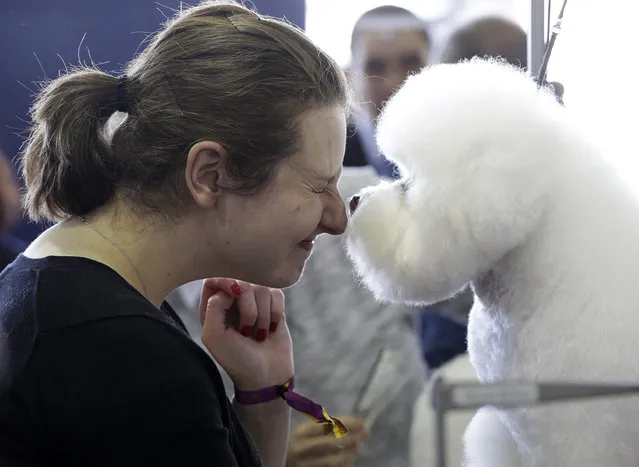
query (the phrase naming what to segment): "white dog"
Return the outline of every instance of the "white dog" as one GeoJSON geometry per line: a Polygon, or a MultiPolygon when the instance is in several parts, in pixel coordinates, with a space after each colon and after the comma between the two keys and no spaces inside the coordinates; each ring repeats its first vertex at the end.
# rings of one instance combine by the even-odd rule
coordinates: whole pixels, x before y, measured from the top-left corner
{"type": "MultiPolygon", "coordinates": [[[[408,79],[386,106],[378,125],[378,142],[383,153],[398,164],[403,179],[367,188],[350,201],[352,217],[347,248],[362,279],[380,300],[431,303],[450,297],[470,282],[476,295],[469,326],[469,353],[481,382],[509,379],[612,381],[639,378],[639,203],[579,131],[549,91],[539,89],[523,72],[499,62],[475,59],[461,64],[433,66],[408,79]]],[[[465,434],[467,465],[486,467],[630,467],[639,465],[639,398],[628,397],[556,404],[512,411],[480,410],[465,434]]]]}

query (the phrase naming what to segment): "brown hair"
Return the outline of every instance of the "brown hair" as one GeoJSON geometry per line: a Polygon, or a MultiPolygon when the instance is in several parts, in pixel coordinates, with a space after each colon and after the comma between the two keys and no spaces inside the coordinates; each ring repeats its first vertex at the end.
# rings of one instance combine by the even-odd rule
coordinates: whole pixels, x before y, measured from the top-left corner
{"type": "Polygon", "coordinates": [[[38,97],[31,111],[33,124],[28,142],[21,156],[23,177],[26,183],[25,208],[32,219],[60,220],[72,216],[82,216],[107,203],[117,192],[135,205],[163,215],[175,216],[184,211],[187,201],[183,172],[189,148],[199,140],[219,141],[229,153],[226,169],[236,191],[249,194],[256,193],[271,181],[279,162],[302,149],[300,118],[310,110],[329,105],[342,105],[347,112],[350,102],[349,89],[342,69],[296,28],[282,21],[260,15],[232,1],[209,1],[179,12],[150,42],[147,48],[129,64],[124,80],[91,68],[83,68],[56,79],[47,85],[38,97]],[[116,110],[127,111],[119,123],[114,115],[116,110]]]}
{"type": "Polygon", "coordinates": [[[448,41],[441,59],[442,63],[453,63],[465,60],[469,60],[476,56],[500,57],[509,63],[522,68],[527,68],[527,41],[526,32],[517,24],[509,20],[494,16],[490,16],[472,20],[455,30],[448,41]]]}

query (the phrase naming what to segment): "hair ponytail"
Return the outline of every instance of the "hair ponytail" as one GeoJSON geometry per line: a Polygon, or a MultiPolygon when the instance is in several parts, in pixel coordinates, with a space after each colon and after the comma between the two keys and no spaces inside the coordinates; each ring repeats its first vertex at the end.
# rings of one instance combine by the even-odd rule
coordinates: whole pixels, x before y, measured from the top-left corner
{"type": "Polygon", "coordinates": [[[24,207],[30,218],[35,221],[43,219],[58,221],[70,217],[84,215],[108,202],[114,195],[118,180],[117,165],[104,130],[107,122],[114,112],[120,109],[121,93],[120,81],[111,75],[92,69],[82,69],[53,80],[39,95],[31,110],[32,125],[29,137],[21,153],[22,174],[26,185],[24,207]]]}

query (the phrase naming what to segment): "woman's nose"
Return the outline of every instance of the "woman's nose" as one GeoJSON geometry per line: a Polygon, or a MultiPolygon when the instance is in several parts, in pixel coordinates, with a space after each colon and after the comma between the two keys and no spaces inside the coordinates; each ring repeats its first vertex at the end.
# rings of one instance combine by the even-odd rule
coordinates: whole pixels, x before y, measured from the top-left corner
{"type": "Polygon", "coordinates": [[[326,233],[333,235],[340,235],[344,233],[347,227],[348,218],[344,201],[340,198],[336,198],[324,211],[321,222],[321,226],[326,233]]]}

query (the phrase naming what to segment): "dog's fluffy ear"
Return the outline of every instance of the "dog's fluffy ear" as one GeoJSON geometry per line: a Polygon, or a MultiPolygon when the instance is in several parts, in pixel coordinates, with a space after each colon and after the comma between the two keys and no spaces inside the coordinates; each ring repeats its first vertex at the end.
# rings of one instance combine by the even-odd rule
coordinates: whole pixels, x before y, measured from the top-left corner
{"type": "Polygon", "coordinates": [[[399,166],[403,177],[410,181],[406,198],[411,220],[404,236],[414,239],[402,243],[396,255],[411,257],[411,261],[420,261],[420,279],[424,287],[437,283],[440,290],[432,290],[433,294],[448,294],[491,266],[530,234],[543,212],[548,192],[561,161],[564,144],[570,137],[563,109],[548,90],[539,90],[534,82],[520,70],[495,60],[474,59],[460,64],[433,66],[409,78],[387,104],[379,121],[377,138],[381,151],[399,166]]]}

